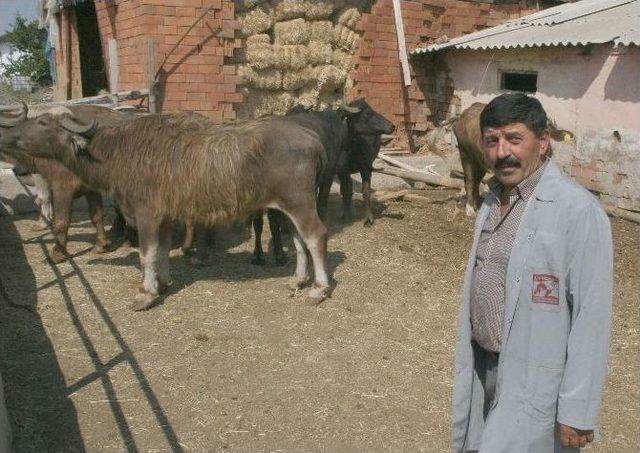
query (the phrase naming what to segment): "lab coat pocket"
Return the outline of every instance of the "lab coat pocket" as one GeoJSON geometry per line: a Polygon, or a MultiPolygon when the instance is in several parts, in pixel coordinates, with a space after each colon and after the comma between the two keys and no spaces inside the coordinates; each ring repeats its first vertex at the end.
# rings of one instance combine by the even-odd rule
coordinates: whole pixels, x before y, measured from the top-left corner
{"type": "Polygon", "coordinates": [[[559,366],[546,365],[539,365],[535,370],[533,378],[533,391],[528,400],[529,413],[532,417],[543,420],[555,420],[556,415],[559,390],[563,374],[563,368],[559,366]]]}
{"type": "Polygon", "coordinates": [[[527,284],[525,286],[526,296],[530,303],[530,308],[537,311],[556,312],[560,311],[563,300],[564,282],[564,244],[561,236],[547,231],[542,230],[535,232],[530,253],[527,260],[525,280],[527,284]]]}

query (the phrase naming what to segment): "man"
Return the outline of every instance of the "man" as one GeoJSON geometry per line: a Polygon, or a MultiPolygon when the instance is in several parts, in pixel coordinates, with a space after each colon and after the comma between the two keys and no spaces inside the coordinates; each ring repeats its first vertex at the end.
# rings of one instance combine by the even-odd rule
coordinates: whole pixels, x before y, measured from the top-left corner
{"type": "Polygon", "coordinates": [[[492,100],[481,113],[480,120],[485,158],[494,175],[490,191],[479,211],[464,284],[455,364],[452,423],[452,451],[457,452],[478,451],[482,453],[519,452],[551,452],[583,447],[593,440],[606,372],[609,342],[612,293],[612,243],[609,221],[596,199],[584,189],[564,176],[550,158],[550,147],[546,113],[538,101],[523,94],[504,94],[492,100]]]}

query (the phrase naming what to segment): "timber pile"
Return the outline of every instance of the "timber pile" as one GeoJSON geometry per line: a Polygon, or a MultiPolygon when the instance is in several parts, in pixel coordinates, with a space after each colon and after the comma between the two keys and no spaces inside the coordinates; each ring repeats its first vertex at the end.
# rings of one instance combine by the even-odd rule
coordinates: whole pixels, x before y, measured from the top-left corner
{"type": "Polygon", "coordinates": [[[353,55],[359,36],[356,27],[364,10],[370,7],[369,0],[236,0],[236,11],[246,43],[245,53],[239,57],[239,74],[245,87],[246,101],[240,106],[239,117],[252,118],[273,114],[283,114],[297,104],[322,109],[334,106],[342,100],[348,74],[353,68],[353,55]]]}

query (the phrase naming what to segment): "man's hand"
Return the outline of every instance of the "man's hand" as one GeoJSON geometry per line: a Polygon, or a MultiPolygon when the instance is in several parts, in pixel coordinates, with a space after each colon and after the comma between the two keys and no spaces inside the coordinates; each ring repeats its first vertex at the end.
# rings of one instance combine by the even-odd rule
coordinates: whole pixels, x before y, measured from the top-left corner
{"type": "Polygon", "coordinates": [[[586,446],[586,444],[592,442],[594,438],[594,434],[593,430],[582,430],[558,423],[558,427],[560,440],[562,448],[582,448],[586,446]]]}

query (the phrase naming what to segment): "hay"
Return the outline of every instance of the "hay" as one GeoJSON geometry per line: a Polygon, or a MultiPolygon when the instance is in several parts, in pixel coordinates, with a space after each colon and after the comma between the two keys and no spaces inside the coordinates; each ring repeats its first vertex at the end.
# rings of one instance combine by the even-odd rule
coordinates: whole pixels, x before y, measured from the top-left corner
{"type": "Polygon", "coordinates": [[[331,44],[314,41],[310,41],[307,47],[308,51],[307,58],[308,63],[312,65],[319,65],[328,64],[332,63],[333,55],[332,48],[331,44]]]}
{"type": "Polygon", "coordinates": [[[352,52],[359,37],[359,35],[347,27],[339,24],[334,27],[333,32],[333,43],[336,47],[352,52]]]}
{"type": "Polygon", "coordinates": [[[341,12],[338,17],[337,23],[353,30],[361,18],[361,14],[357,8],[348,8],[341,12]]]}
{"type": "Polygon", "coordinates": [[[334,9],[334,5],[331,1],[313,0],[307,0],[307,7],[305,11],[305,17],[310,20],[314,20],[325,19],[329,18],[333,13],[334,9]]]}
{"type": "Polygon", "coordinates": [[[254,42],[247,40],[246,51],[246,60],[248,64],[255,69],[266,69],[273,66],[274,54],[273,48],[274,46],[267,42],[257,40],[254,42]]]}
{"type": "Polygon", "coordinates": [[[245,118],[257,118],[262,116],[275,114],[278,115],[283,115],[294,105],[295,101],[294,96],[288,92],[274,92],[262,90],[252,90],[249,95],[246,101],[241,107],[245,118]]]}
{"type": "Polygon", "coordinates": [[[305,15],[305,11],[307,7],[307,2],[304,0],[280,0],[275,6],[275,17],[277,21],[283,21],[298,18],[303,18],[305,15]]]}
{"type": "Polygon", "coordinates": [[[335,92],[321,92],[317,100],[316,104],[316,108],[319,110],[332,109],[339,105],[343,104],[343,94],[335,92]]]}
{"type": "Polygon", "coordinates": [[[278,90],[282,87],[283,81],[282,73],[280,71],[273,69],[269,69],[257,71],[249,66],[244,65],[238,67],[238,73],[242,78],[243,82],[247,85],[254,88],[269,90],[278,90]]]}
{"type": "Polygon", "coordinates": [[[271,39],[269,35],[267,34],[258,34],[247,37],[246,42],[247,46],[257,44],[269,44],[271,43],[271,39]]]}
{"type": "Polygon", "coordinates": [[[251,9],[255,7],[263,2],[263,0],[234,0],[235,6],[235,11],[238,13],[246,11],[251,9]]]}
{"type": "Polygon", "coordinates": [[[334,49],[332,53],[331,59],[331,63],[335,66],[339,67],[347,72],[351,71],[354,67],[354,63],[352,55],[339,49],[334,49]]]}
{"type": "Polygon", "coordinates": [[[274,26],[274,40],[275,44],[285,45],[290,44],[308,44],[310,37],[310,25],[303,19],[300,18],[284,22],[277,22],[274,26]]]}
{"type": "Polygon", "coordinates": [[[333,25],[331,21],[315,21],[310,23],[310,41],[315,41],[329,44],[333,43],[333,25]]]}
{"type": "Polygon", "coordinates": [[[303,45],[273,45],[273,67],[284,70],[299,70],[304,68],[308,65],[307,58],[307,47],[303,45]]]}
{"type": "Polygon", "coordinates": [[[313,68],[316,85],[321,93],[335,91],[343,86],[347,78],[347,73],[344,69],[331,65],[323,65],[313,68]]]}
{"type": "Polygon", "coordinates": [[[315,81],[315,73],[314,68],[308,66],[308,67],[295,71],[288,71],[283,73],[282,78],[282,89],[289,91],[294,91],[304,87],[315,81]]]}
{"type": "Polygon", "coordinates": [[[274,23],[274,14],[273,9],[261,6],[247,12],[243,17],[240,17],[242,35],[247,36],[262,33],[270,29],[274,23]]]}
{"type": "Polygon", "coordinates": [[[295,104],[299,104],[307,107],[316,108],[320,94],[318,87],[314,85],[310,85],[301,89],[296,93],[295,100],[295,104]]]}

